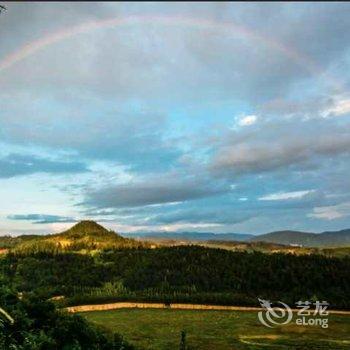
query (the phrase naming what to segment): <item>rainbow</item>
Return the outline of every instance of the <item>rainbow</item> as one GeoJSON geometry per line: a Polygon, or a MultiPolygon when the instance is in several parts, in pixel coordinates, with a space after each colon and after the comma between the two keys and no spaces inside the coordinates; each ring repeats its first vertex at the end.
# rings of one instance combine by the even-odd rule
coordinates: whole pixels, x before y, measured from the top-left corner
{"type": "MultiPolygon", "coordinates": [[[[313,60],[309,57],[299,52],[294,48],[285,45],[272,38],[263,35],[253,30],[233,22],[220,22],[207,19],[195,19],[191,17],[173,16],[130,16],[121,18],[111,18],[100,20],[90,21],[62,30],[49,34],[28,43],[12,53],[0,60],[0,74],[29,57],[50,46],[80,34],[88,33],[101,28],[109,28],[139,25],[147,25],[154,24],[164,26],[187,27],[199,30],[223,31],[225,35],[237,36],[241,36],[250,40],[264,44],[271,49],[284,55],[288,58],[313,75],[322,76],[326,75],[323,69],[313,60]]],[[[327,80],[335,87],[339,90],[339,82],[335,81],[332,77],[327,76],[327,80]]]]}

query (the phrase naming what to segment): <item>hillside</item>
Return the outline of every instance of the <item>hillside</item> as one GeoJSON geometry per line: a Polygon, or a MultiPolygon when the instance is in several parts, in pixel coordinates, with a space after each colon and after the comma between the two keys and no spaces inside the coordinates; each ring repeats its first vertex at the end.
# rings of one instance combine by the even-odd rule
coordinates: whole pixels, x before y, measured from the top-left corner
{"type": "Polygon", "coordinates": [[[295,231],[284,230],[286,231],[277,231],[269,233],[256,236],[249,240],[253,242],[259,242],[257,241],[272,243],[276,244],[291,245],[304,245],[311,246],[315,239],[313,237],[317,234],[305,232],[295,231]]]}
{"type": "Polygon", "coordinates": [[[31,241],[33,241],[41,237],[37,235],[23,235],[15,237],[10,236],[6,235],[8,236],[1,236],[0,239],[0,254],[5,254],[10,250],[22,244],[26,244],[31,241]]]}
{"type": "Polygon", "coordinates": [[[149,245],[146,243],[139,242],[133,239],[125,238],[114,232],[108,230],[94,221],[82,221],[75,225],[71,228],[61,233],[41,236],[33,236],[32,239],[16,241],[15,240],[12,248],[18,252],[50,250],[58,250],[73,251],[110,249],[121,248],[126,248],[145,247],[149,245]]]}
{"type": "MultiPolygon", "coordinates": [[[[219,248],[233,251],[244,252],[259,252],[268,254],[275,253],[286,253],[298,255],[307,254],[323,254],[322,248],[317,248],[294,246],[267,242],[261,241],[247,241],[243,242],[233,241],[220,241],[210,240],[205,242],[199,242],[198,244],[205,247],[212,248],[219,248]]],[[[328,249],[327,254],[333,256],[333,249],[328,249]]]]}
{"type": "Polygon", "coordinates": [[[267,295],[274,300],[282,300],[292,304],[301,298],[308,300],[315,295],[322,300],[326,300],[335,308],[349,308],[350,281],[348,275],[350,260],[319,255],[273,254],[265,254],[257,252],[240,252],[189,245],[154,249],[125,249],[102,251],[97,251],[94,255],[86,254],[47,252],[24,254],[9,254],[0,259],[0,270],[4,273],[6,278],[12,281],[20,292],[24,293],[37,291],[49,298],[64,295],[66,305],[79,305],[120,301],[133,301],[190,303],[228,305],[256,305],[258,295],[267,295]]]}
{"type": "Polygon", "coordinates": [[[292,231],[278,231],[274,232],[253,237],[250,241],[255,242],[260,241],[278,244],[291,245],[300,245],[310,247],[339,247],[350,246],[350,229],[345,230],[324,232],[319,234],[306,232],[292,231]]]}

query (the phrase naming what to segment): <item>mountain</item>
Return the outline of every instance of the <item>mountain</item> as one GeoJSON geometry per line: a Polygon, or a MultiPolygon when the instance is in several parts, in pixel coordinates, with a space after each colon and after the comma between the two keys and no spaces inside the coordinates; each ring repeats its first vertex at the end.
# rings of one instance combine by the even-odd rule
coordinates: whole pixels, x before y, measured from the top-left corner
{"type": "Polygon", "coordinates": [[[146,232],[144,233],[136,233],[122,234],[125,236],[132,237],[140,239],[159,240],[171,240],[194,241],[207,241],[211,240],[222,241],[246,241],[255,236],[249,234],[229,233],[221,233],[219,234],[207,232],[146,232]]]}
{"type": "Polygon", "coordinates": [[[345,230],[335,231],[330,231],[317,234],[315,233],[295,231],[278,231],[256,236],[250,239],[250,241],[255,242],[259,241],[279,244],[290,245],[300,245],[310,247],[333,247],[350,246],[350,228],[345,230]]]}

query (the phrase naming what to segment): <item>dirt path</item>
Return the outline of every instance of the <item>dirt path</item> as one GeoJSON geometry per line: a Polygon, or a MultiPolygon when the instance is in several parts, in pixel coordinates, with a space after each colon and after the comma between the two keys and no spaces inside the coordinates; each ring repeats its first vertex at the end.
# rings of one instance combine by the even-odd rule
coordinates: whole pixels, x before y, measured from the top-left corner
{"type": "MultiPolygon", "coordinates": [[[[116,303],[101,304],[91,305],[84,305],[67,307],[66,310],[72,313],[83,312],[96,311],[113,310],[118,309],[133,308],[156,309],[170,309],[193,310],[214,310],[237,311],[260,311],[264,309],[257,307],[224,306],[214,305],[192,304],[182,304],[178,303],[174,304],[166,305],[163,303],[150,303],[128,302],[118,302],[116,303]]],[[[350,311],[346,311],[331,310],[329,311],[331,314],[344,315],[350,315],[350,311]]],[[[293,312],[296,312],[300,310],[293,309],[293,312]]]]}

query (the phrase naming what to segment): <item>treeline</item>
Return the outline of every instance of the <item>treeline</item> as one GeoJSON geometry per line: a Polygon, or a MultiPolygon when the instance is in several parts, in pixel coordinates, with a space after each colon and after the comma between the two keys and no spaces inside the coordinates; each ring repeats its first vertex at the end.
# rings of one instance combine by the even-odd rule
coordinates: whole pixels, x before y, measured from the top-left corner
{"type": "Polygon", "coordinates": [[[100,238],[95,236],[93,237],[90,236],[82,237],[70,235],[68,238],[64,238],[63,243],[54,236],[46,236],[37,238],[37,237],[25,240],[2,240],[0,243],[0,248],[10,248],[12,252],[16,254],[29,255],[35,253],[41,253],[56,254],[68,252],[90,252],[95,250],[112,249],[144,248],[151,246],[146,242],[140,242],[135,240],[119,237],[115,233],[113,236],[107,237],[105,236],[100,238]]]}
{"type": "Polygon", "coordinates": [[[70,303],[87,303],[120,300],[131,300],[202,303],[242,305],[257,305],[257,297],[273,300],[281,300],[291,304],[300,300],[327,300],[333,308],[350,308],[350,281],[349,277],[350,265],[350,258],[334,258],[317,255],[272,254],[237,252],[193,246],[182,246],[156,249],[133,249],[105,250],[93,256],[73,253],[52,253],[44,252],[24,254],[9,254],[0,261],[3,273],[8,282],[19,291],[26,292],[34,290],[48,297],[56,295],[64,295],[70,299],[70,303]]]}

